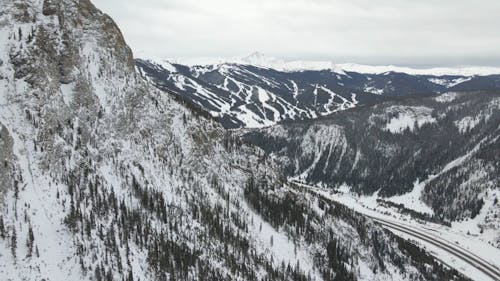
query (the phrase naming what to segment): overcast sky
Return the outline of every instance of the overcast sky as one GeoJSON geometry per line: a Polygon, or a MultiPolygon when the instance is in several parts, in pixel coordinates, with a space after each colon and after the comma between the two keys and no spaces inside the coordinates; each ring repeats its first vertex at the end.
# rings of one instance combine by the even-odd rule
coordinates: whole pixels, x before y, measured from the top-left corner
{"type": "Polygon", "coordinates": [[[272,56],[285,59],[330,60],[338,63],[351,62],[370,64],[393,64],[419,66],[432,66],[485,65],[500,66],[500,1],[494,0],[287,0],[92,0],[96,5],[115,19],[136,54],[141,53],[164,58],[193,57],[223,57],[244,56],[256,51],[272,56]]]}

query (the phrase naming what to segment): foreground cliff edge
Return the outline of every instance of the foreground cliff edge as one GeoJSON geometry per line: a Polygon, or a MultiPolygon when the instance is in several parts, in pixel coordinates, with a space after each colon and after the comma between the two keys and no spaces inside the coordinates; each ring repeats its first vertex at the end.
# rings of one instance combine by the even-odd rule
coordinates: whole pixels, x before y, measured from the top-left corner
{"type": "Polygon", "coordinates": [[[423,251],[386,231],[362,216],[339,205],[322,201],[312,194],[294,188],[285,181],[271,161],[264,158],[261,149],[245,145],[212,121],[199,116],[169,96],[156,90],[135,73],[133,57],[115,23],[86,0],[18,1],[1,0],[0,18],[0,154],[2,162],[0,172],[0,276],[2,280],[446,280],[467,280],[455,271],[446,268],[423,251]]]}

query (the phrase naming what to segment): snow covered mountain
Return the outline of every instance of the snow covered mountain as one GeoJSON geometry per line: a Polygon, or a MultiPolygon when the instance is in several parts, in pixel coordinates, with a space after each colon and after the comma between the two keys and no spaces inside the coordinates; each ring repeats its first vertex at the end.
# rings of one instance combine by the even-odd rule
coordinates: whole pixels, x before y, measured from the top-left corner
{"type": "Polygon", "coordinates": [[[209,57],[171,58],[163,59],[158,57],[154,57],[144,53],[138,54],[142,59],[157,62],[165,62],[193,67],[194,66],[200,66],[230,64],[251,65],[263,68],[270,68],[275,70],[291,72],[296,71],[307,71],[332,70],[336,72],[354,72],[368,74],[380,74],[388,72],[396,72],[414,75],[447,76],[484,76],[500,74],[500,67],[477,66],[457,67],[414,68],[390,65],[365,65],[353,63],[336,63],[332,61],[289,60],[279,59],[259,52],[255,52],[245,57],[209,57]]]}
{"type": "Polygon", "coordinates": [[[171,95],[160,91],[136,73],[133,56],[115,23],[86,0],[0,0],[0,181],[0,280],[425,280],[468,280],[456,271],[444,266],[418,247],[384,230],[372,221],[342,206],[322,199],[287,182],[277,165],[259,148],[242,143],[241,139],[171,95]]]}
{"type": "Polygon", "coordinates": [[[380,204],[390,204],[401,211],[410,213],[421,219],[456,225],[500,248],[500,207],[497,203],[500,189],[500,91],[495,91],[465,93],[451,92],[434,97],[405,99],[401,101],[390,101],[368,107],[341,112],[318,120],[288,122],[269,128],[247,132],[244,139],[259,146],[282,163],[286,174],[299,180],[332,188],[343,188],[359,194],[381,200],[380,204]]]}
{"type": "Polygon", "coordinates": [[[199,65],[188,61],[189,65],[178,64],[160,60],[136,60],[137,68],[142,75],[162,90],[176,94],[179,98],[203,111],[207,112],[228,128],[253,128],[269,126],[285,120],[294,120],[313,119],[347,109],[401,97],[434,95],[446,91],[468,91],[494,89],[500,89],[500,77],[498,69],[442,69],[420,70],[392,67],[371,67],[355,65],[336,65],[329,63],[286,62],[257,53],[245,58],[229,60],[204,60],[205,65],[199,65]]]}

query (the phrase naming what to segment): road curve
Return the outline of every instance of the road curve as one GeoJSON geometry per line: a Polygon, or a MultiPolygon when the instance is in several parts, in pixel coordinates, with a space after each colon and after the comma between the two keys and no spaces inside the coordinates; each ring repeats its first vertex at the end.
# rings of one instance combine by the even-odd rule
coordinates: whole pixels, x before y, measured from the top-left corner
{"type": "Polygon", "coordinates": [[[455,245],[442,242],[435,238],[417,229],[399,225],[393,222],[370,216],[366,215],[368,217],[379,223],[387,228],[396,230],[407,234],[408,235],[424,241],[433,245],[459,258],[468,263],[494,280],[500,280],[500,270],[493,265],[477,256],[460,247],[455,245]]]}
{"type": "MultiPolygon", "coordinates": [[[[389,229],[392,229],[406,234],[417,239],[424,241],[437,247],[464,261],[491,278],[496,281],[500,281],[500,269],[494,265],[463,248],[450,242],[446,242],[442,238],[425,232],[416,228],[396,223],[398,222],[383,219],[359,212],[361,214],[371,219],[389,229]]],[[[334,201],[339,204],[345,205],[330,198],[326,198],[321,194],[316,191],[317,187],[294,181],[294,183],[304,187],[310,188],[312,192],[326,199],[334,201]]]]}

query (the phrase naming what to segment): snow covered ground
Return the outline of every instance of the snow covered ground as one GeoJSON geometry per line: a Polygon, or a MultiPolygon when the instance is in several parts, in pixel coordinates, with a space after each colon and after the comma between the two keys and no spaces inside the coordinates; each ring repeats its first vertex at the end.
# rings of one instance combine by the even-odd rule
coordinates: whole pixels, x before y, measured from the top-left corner
{"type": "Polygon", "coordinates": [[[242,208],[248,212],[251,223],[250,226],[250,232],[256,237],[262,237],[263,239],[257,242],[260,250],[273,257],[274,264],[278,267],[283,263],[292,265],[293,266],[300,264],[304,271],[312,276],[317,280],[323,280],[317,269],[315,269],[310,255],[299,245],[295,245],[291,239],[282,231],[278,231],[274,228],[258,214],[252,211],[251,207],[246,202],[242,204],[242,208]],[[268,236],[268,240],[264,240],[264,236],[268,236]]]}
{"type": "Polygon", "coordinates": [[[420,127],[427,123],[433,123],[437,120],[433,118],[431,114],[433,110],[431,108],[423,107],[418,107],[394,106],[387,109],[387,113],[396,116],[390,119],[386,125],[385,130],[389,131],[394,134],[401,133],[407,129],[414,132],[415,127],[421,128],[420,127]]]}
{"type": "MultiPolygon", "coordinates": [[[[374,218],[378,218],[416,229],[448,243],[455,244],[495,266],[500,269],[500,249],[489,244],[487,236],[474,234],[471,229],[477,228],[477,222],[481,220],[482,213],[478,215],[475,219],[453,224],[449,227],[435,223],[425,222],[414,219],[409,216],[398,213],[396,209],[384,206],[377,202],[378,196],[376,193],[371,196],[360,196],[351,192],[349,187],[344,185],[335,190],[315,187],[298,183],[302,186],[307,188],[311,191],[318,194],[347,206],[358,212],[374,218]]],[[[465,275],[475,280],[493,280],[465,261],[427,242],[397,231],[392,231],[404,238],[414,240],[441,261],[453,267],[465,275]]],[[[419,203],[416,195],[421,185],[417,182],[413,191],[406,195],[390,198],[383,198],[387,201],[392,201],[396,203],[403,203],[407,206],[413,206],[416,210],[423,211],[433,211],[422,202],[419,203]]]]}
{"type": "MultiPolygon", "coordinates": [[[[327,70],[331,70],[336,73],[345,74],[346,71],[351,72],[356,72],[368,74],[380,74],[388,72],[395,72],[406,73],[412,75],[435,75],[440,76],[449,75],[472,76],[476,75],[483,76],[496,74],[500,74],[500,68],[496,67],[484,67],[474,66],[452,67],[418,68],[390,65],[365,65],[353,63],[336,63],[332,61],[287,60],[276,58],[257,52],[245,57],[228,57],[230,58],[218,57],[184,58],[170,58],[166,60],[170,62],[189,66],[204,65],[216,65],[228,63],[233,64],[251,65],[283,71],[327,70]]],[[[451,87],[454,82],[446,84],[451,87]]],[[[442,81],[435,81],[432,83],[439,82],[445,83],[442,81]]],[[[455,81],[455,83],[460,83],[460,81],[455,81]]]]}

